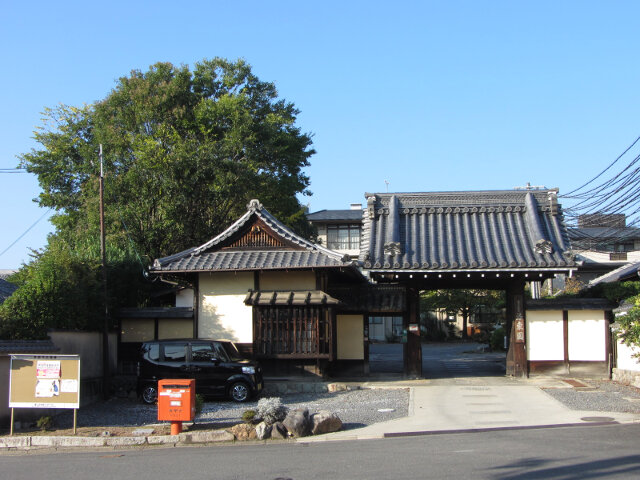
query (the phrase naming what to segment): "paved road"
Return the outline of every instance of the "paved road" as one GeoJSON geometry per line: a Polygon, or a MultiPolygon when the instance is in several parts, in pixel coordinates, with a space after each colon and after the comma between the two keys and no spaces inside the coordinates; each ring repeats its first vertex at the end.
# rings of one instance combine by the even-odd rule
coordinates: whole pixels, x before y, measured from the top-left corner
{"type": "Polygon", "coordinates": [[[479,349],[480,345],[473,343],[461,343],[443,344],[429,343],[422,346],[423,363],[423,377],[430,379],[439,379],[473,377],[500,377],[505,375],[505,353],[482,353],[479,349]]]}
{"type": "Polygon", "coordinates": [[[338,479],[456,479],[529,480],[636,479],[640,477],[640,449],[636,440],[640,437],[640,425],[597,426],[457,434],[447,434],[352,442],[330,442],[314,444],[277,443],[167,449],[104,451],[44,454],[36,452],[0,455],[0,479],[31,480],[40,478],[110,480],[114,478],[134,478],[138,480],[181,479],[313,480],[338,479]]]}
{"type": "MultiPolygon", "coordinates": [[[[422,345],[423,367],[423,377],[430,379],[443,379],[473,377],[500,377],[505,375],[505,353],[478,353],[479,344],[471,343],[428,343],[422,345]]],[[[402,373],[403,369],[402,353],[403,349],[403,344],[371,344],[369,352],[370,368],[372,373],[402,373]]]]}

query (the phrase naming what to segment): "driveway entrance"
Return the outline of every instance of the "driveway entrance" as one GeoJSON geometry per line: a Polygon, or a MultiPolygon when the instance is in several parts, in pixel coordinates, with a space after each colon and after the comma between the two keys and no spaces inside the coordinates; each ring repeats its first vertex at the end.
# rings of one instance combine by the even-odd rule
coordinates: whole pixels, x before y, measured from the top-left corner
{"type": "Polygon", "coordinates": [[[506,352],[482,352],[483,345],[475,343],[429,343],[422,345],[422,356],[423,378],[436,379],[470,377],[496,377],[505,376],[506,352]]]}
{"type": "MultiPolygon", "coordinates": [[[[422,369],[423,377],[429,379],[439,379],[469,377],[505,377],[505,366],[506,354],[502,352],[483,352],[480,344],[470,342],[468,343],[428,343],[422,344],[422,369]]],[[[371,374],[382,373],[403,373],[403,343],[371,343],[369,347],[369,365],[371,374]]]]}

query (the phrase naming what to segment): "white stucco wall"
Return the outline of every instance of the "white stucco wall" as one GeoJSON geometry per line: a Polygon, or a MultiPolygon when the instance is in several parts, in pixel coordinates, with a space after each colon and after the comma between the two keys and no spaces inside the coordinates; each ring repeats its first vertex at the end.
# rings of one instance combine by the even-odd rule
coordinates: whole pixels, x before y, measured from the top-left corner
{"type": "Polygon", "coordinates": [[[176,299],[175,304],[176,307],[194,307],[194,293],[193,289],[183,289],[178,291],[176,295],[176,299]]]}
{"type": "Polygon", "coordinates": [[[563,322],[563,315],[562,311],[526,311],[526,325],[527,359],[530,361],[560,361],[564,360],[564,345],[563,322]]]}
{"type": "Polygon", "coordinates": [[[606,361],[606,354],[605,319],[603,310],[573,310],[568,312],[568,352],[570,361],[606,361]]]}
{"type": "Polygon", "coordinates": [[[619,369],[637,372],[640,372],[640,359],[634,355],[640,354],[640,349],[636,347],[628,346],[619,339],[617,342],[617,368],[619,369]]]}
{"type": "Polygon", "coordinates": [[[210,274],[201,274],[199,280],[199,294],[198,337],[203,338],[210,338],[227,339],[242,343],[249,343],[253,342],[252,323],[252,309],[243,303],[249,289],[254,288],[253,272],[223,272],[210,274]]]}
{"type": "Polygon", "coordinates": [[[337,315],[337,356],[338,360],[360,360],[364,359],[364,320],[362,315],[337,315]]]}
{"type": "Polygon", "coordinates": [[[260,290],[316,290],[316,276],[314,271],[288,271],[286,272],[261,272],[259,280],[260,290]]]}

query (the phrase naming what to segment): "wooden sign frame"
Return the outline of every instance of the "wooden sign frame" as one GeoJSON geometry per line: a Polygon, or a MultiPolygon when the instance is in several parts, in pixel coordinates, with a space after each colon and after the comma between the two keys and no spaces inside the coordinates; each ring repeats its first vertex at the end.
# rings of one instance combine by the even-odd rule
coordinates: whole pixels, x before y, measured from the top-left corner
{"type": "Polygon", "coordinates": [[[76,420],[77,410],[80,405],[80,355],[19,354],[10,354],[9,406],[11,410],[11,433],[13,433],[13,408],[51,408],[74,409],[74,433],[76,428],[76,420]]]}

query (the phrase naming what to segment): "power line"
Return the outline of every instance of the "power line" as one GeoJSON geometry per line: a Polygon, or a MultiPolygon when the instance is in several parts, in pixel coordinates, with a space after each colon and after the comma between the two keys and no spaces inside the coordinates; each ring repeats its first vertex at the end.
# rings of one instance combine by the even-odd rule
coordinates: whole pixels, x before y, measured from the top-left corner
{"type": "Polygon", "coordinates": [[[25,231],[13,242],[5,249],[1,252],[0,251],[0,256],[1,256],[5,253],[12,247],[20,240],[34,227],[47,215],[54,209],[50,208],[49,209],[25,231]]]}
{"type": "Polygon", "coordinates": [[[587,182],[581,186],[561,196],[563,197],[568,197],[576,192],[580,191],[582,189],[593,182],[601,176],[614,165],[630,150],[640,141],[640,136],[635,139],[635,141],[623,152],[611,163],[603,170],[597,175],[587,182]]]}

